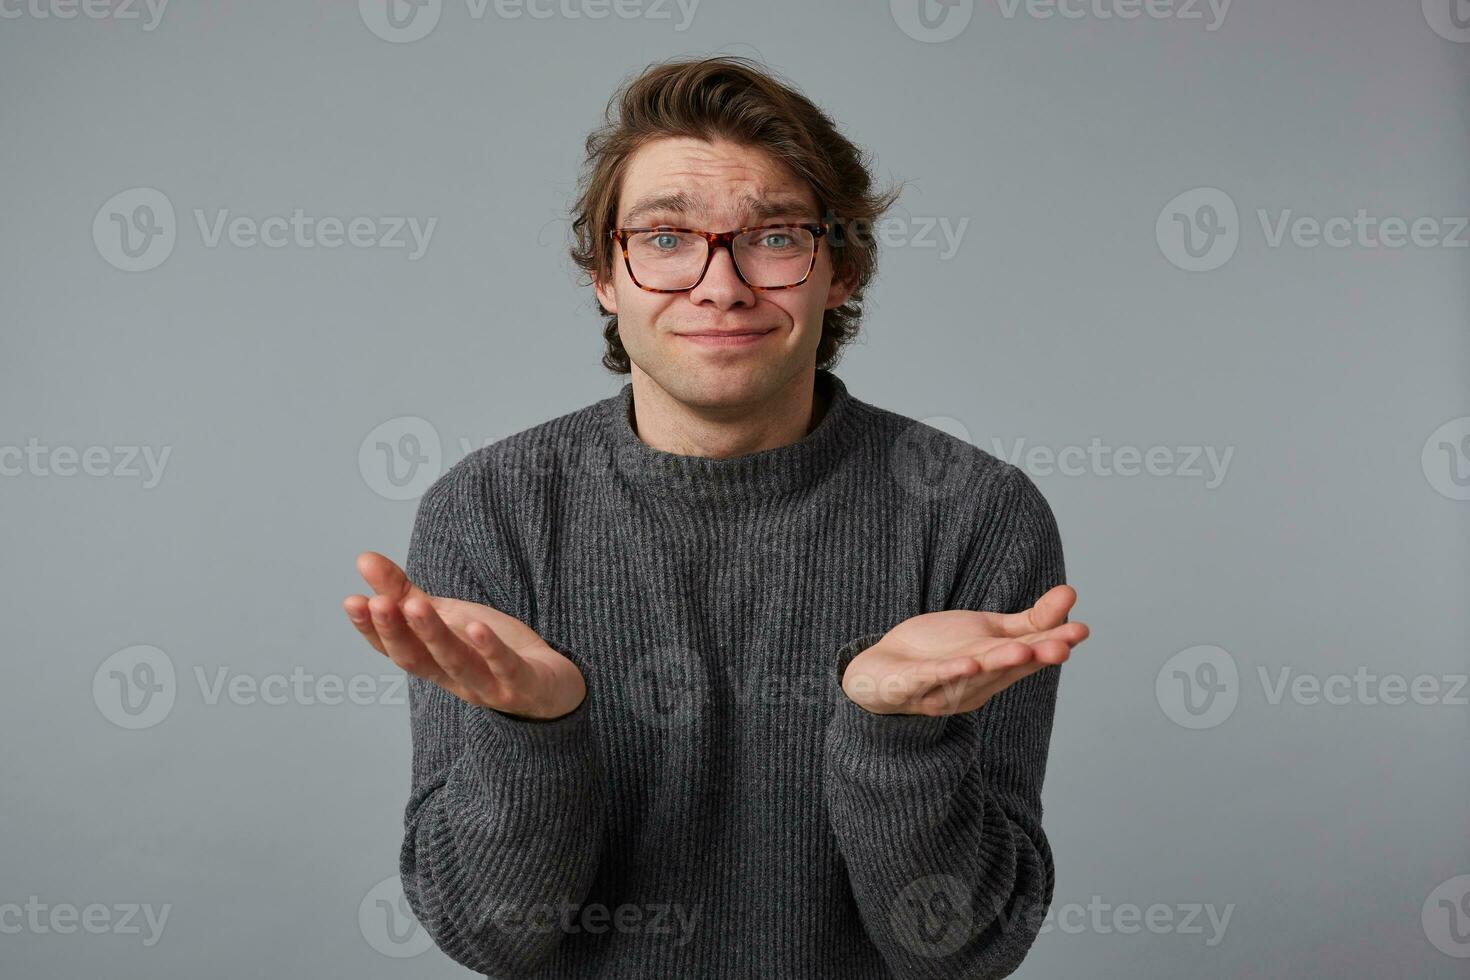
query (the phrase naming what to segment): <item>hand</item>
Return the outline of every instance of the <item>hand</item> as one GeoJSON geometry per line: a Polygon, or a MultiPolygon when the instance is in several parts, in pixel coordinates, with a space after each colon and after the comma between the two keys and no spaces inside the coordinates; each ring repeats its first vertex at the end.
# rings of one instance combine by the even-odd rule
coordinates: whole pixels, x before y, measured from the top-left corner
{"type": "Polygon", "coordinates": [[[371,598],[355,594],[343,600],[344,611],[369,644],[407,672],[429,680],[468,703],[493,709],[527,720],[549,720],[568,714],[579,706],[586,696],[585,680],[576,665],[548,645],[533,629],[514,617],[483,604],[431,596],[412,584],[399,566],[381,554],[366,551],[357,558],[357,569],[376,593],[371,598]]]}
{"type": "Polygon", "coordinates": [[[1084,623],[1064,621],[1077,596],[1071,586],[1059,585],[1045,593],[1030,610],[1009,614],[963,610],[947,610],[910,617],[886,633],[877,643],[855,656],[844,672],[841,687],[850,700],[874,714],[948,715],[974,710],[1008,686],[1044,667],[1068,660],[1072,647],[1086,639],[1090,631],[1084,623]]]}

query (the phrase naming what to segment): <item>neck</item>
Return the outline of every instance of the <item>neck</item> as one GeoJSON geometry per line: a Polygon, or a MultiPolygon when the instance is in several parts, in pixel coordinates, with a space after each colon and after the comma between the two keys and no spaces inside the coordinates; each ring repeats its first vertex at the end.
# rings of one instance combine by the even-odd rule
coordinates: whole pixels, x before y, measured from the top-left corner
{"type": "Polygon", "coordinates": [[[629,421],[641,442],[653,449],[686,456],[726,459],[788,445],[801,439],[815,428],[827,409],[826,401],[816,389],[814,365],[799,372],[778,390],[755,401],[719,402],[681,400],[633,364],[631,375],[633,398],[629,421]]]}
{"type": "Polygon", "coordinates": [[[600,403],[609,462],[614,478],[665,506],[702,508],[750,501],[768,506],[790,495],[809,493],[846,454],[850,443],[873,422],[873,408],[854,399],[838,376],[824,369],[775,402],[785,408],[764,407],[753,415],[760,423],[741,423],[753,409],[679,402],[674,424],[647,406],[670,396],[655,386],[639,390],[634,411],[636,379],[624,384],[619,392],[600,403]]]}

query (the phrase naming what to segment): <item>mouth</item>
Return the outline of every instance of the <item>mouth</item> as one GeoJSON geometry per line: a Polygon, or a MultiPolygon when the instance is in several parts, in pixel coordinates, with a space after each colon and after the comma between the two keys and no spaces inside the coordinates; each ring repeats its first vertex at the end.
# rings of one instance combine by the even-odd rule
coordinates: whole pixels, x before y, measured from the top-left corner
{"type": "Polygon", "coordinates": [[[775,327],[762,330],[741,330],[701,331],[681,333],[675,335],[703,345],[724,346],[735,346],[757,342],[761,338],[774,332],[775,327]]]}

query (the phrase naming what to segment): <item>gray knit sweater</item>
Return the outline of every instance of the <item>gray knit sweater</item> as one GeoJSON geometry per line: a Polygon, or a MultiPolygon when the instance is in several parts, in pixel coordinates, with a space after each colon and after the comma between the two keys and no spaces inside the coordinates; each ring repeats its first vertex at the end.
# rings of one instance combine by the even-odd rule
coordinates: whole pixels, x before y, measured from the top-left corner
{"type": "Polygon", "coordinates": [[[814,430],[792,444],[724,460],[651,449],[631,427],[632,383],[617,394],[474,451],[441,476],[420,500],[405,571],[427,593],[489,604],[524,621],[583,671],[589,695],[573,713],[550,721],[527,720],[464,702],[420,678],[410,677],[412,781],[399,862],[411,910],[447,956],[489,977],[557,980],[987,978],[1014,972],[1034,940],[1053,894],[1054,870],[1040,803],[1060,667],[1044,667],[970,712],[951,716],[874,715],[847,699],[838,682],[850,659],[908,616],[944,609],[1021,611],[1065,577],[1054,514],[1026,473],[959,439],[855,398],[832,372],[816,374],[830,405],[814,430]]]}

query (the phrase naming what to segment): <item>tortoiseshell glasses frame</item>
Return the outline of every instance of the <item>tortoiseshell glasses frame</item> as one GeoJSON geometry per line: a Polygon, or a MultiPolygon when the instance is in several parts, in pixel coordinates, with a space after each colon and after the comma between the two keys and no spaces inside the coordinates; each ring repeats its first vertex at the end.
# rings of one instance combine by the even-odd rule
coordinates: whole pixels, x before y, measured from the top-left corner
{"type": "Polygon", "coordinates": [[[830,224],[823,222],[784,222],[773,224],[743,227],[719,234],[701,229],[663,225],[647,227],[613,228],[608,235],[619,243],[630,280],[642,290],[657,293],[671,293],[686,292],[695,288],[702,282],[712,261],[715,248],[723,246],[729,251],[737,275],[746,286],[753,290],[772,291],[795,288],[806,282],[815,266],[821,239],[829,232],[830,224]],[[634,273],[626,239],[633,234],[653,231],[692,234],[701,236],[707,241],[707,256],[698,277],[690,286],[676,289],[653,288],[640,283],[634,273]],[[807,269],[799,281],[777,286],[759,286],[751,283],[740,269],[733,250],[734,239],[748,232],[784,228],[802,228],[813,234],[811,258],[807,269]]]}

